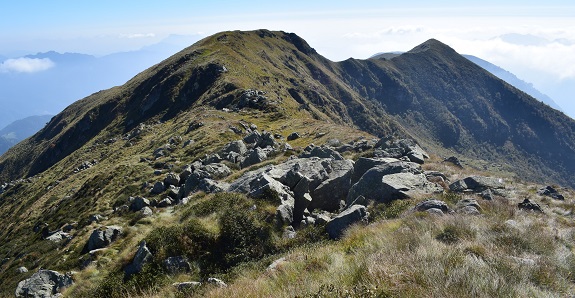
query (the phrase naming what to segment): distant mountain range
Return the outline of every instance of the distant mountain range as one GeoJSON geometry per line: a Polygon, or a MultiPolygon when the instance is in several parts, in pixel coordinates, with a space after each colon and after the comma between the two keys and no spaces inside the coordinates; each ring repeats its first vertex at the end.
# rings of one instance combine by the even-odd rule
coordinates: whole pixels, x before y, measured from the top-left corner
{"type": "MultiPolygon", "coordinates": [[[[562,109],[552,98],[536,89],[532,84],[520,79],[514,74],[498,66],[487,61],[472,55],[461,55],[464,57],[483,68],[504,81],[513,86],[539,100],[553,108],[563,112],[562,109]]],[[[388,59],[392,59],[402,54],[404,52],[388,52],[384,53],[379,53],[372,56],[371,58],[388,59]]]]}
{"type": "Polygon", "coordinates": [[[12,123],[0,130],[0,155],[1,155],[14,145],[28,137],[33,135],[46,125],[52,117],[52,115],[42,115],[40,116],[32,116],[16,121],[12,123]]]}
{"type": "Polygon", "coordinates": [[[137,51],[116,53],[100,57],[76,53],[58,53],[53,51],[20,57],[9,58],[0,56],[0,108],[0,128],[12,122],[32,115],[47,114],[56,114],[76,100],[98,91],[122,84],[138,73],[157,63],[198,40],[199,36],[174,36],[169,37],[157,44],[143,48],[137,51]],[[26,61],[22,59],[28,59],[27,62],[43,61],[49,63],[50,67],[36,72],[29,69],[11,69],[7,67],[1,68],[3,62],[12,61],[26,61]]]}

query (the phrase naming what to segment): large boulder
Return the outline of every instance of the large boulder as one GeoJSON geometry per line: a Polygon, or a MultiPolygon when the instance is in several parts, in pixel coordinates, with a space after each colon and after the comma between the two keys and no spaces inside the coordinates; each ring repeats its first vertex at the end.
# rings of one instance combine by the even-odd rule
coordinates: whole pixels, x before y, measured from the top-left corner
{"type": "Polygon", "coordinates": [[[50,270],[40,270],[35,273],[29,278],[19,282],[15,292],[16,297],[25,297],[44,298],[61,297],[61,290],[72,285],[73,283],[71,276],[62,274],[58,272],[50,270]]]}
{"type": "Polygon", "coordinates": [[[145,207],[146,207],[150,206],[150,202],[148,199],[141,197],[136,197],[132,199],[131,200],[130,209],[134,211],[139,211],[145,207]]]}
{"type": "Polygon", "coordinates": [[[396,199],[410,198],[414,195],[419,194],[433,193],[443,191],[440,187],[433,183],[429,182],[424,174],[420,173],[414,173],[414,168],[408,163],[400,162],[385,164],[372,168],[365,173],[358,182],[353,185],[349,191],[346,201],[348,205],[355,201],[360,195],[369,200],[374,200],[383,203],[387,203],[396,199]]]}
{"type": "Polygon", "coordinates": [[[113,242],[117,240],[122,233],[122,228],[118,226],[105,226],[107,227],[102,227],[94,230],[90,236],[87,245],[87,252],[95,249],[103,248],[109,245],[113,242]]]}
{"type": "Polygon", "coordinates": [[[70,234],[62,231],[57,231],[53,233],[45,238],[47,240],[57,243],[70,240],[72,237],[70,234]]]}
{"type": "Polygon", "coordinates": [[[385,166],[391,168],[388,169],[389,173],[408,172],[417,173],[421,173],[421,168],[418,164],[405,162],[399,160],[395,158],[369,158],[361,157],[354,163],[354,168],[353,175],[351,180],[353,185],[369,170],[375,167],[380,166],[385,166]]]}
{"type": "Polygon", "coordinates": [[[246,144],[241,140],[236,140],[238,141],[233,141],[227,144],[220,150],[220,154],[223,156],[227,156],[230,152],[236,153],[240,155],[242,155],[246,154],[247,150],[248,150],[246,144]]]}
{"type": "Polygon", "coordinates": [[[334,218],[328,222],[326,226],[326,230],[331,238],[336,239],[340,238],[345,230],[351,225],[358,222],[367,222],[368,213],[365,206],[359,205],[353,205],[348,208],[339,214],[334,218]]]}
{"type": "Polygon", "coordinates": [[[255,164],[257,164],[267,159],[267,155],[264,150],[260,148],[256,148],[254,149],[253,149],[248,152],[246,157],[242,160],[241,159],[240,166],[243,168],[245,168],[255,164]]]}
{"type": "Polygon", "coordinates": [[[223,192],[229,188],[229,184],[227,183],[214,180],[207,178],[203,178],[200,182],[198,186],[198,190],[203,191],[206,193],[216,193],[223,192]]]}
{"type": "Polygon", "coordinates": [[[502,179],[498,178],[479,176],[471,176],[460,180],[459,180],[449,185],[450,190],[456,192],[472,191],[473,192],[482,192],[488,189],[501,189],[505,188],[505,186],[502,179]]]}
{"type": "Polygon", "coordinates": [[[351,186],[351,177],[353,173],[354,163],[350,160],[334,160],[331,164],[332,171],[328,174],[328,178],[321,182],[322,183],[310,192],[312,200],[308,206],[309,210],[320,209],[332,212],[340,210],[340,202],[346,200],[348,192],[351,186]]]}
{"type": "Polygon", "coordinates": [[[147,246],[145,241],[142,241],[139,246],[133,259],[131,263],[127,265],[124,269],[125,275],[129,278],[133,274],[139,273],[142,270],[143,266],[152,260],[153,256],[147,246]]]}
{"type": "Polygon", "coordinates": [[[230,171],[229,167],[224,164],[218,163],[214,163],[216,164],[209,164],[204,166],[199,169],[209,173],[210,177],[206,177],[208,178],[219,179],[229,176],[231,173],[231,169],[230,171]]]}
{"type": "Polygon", "coordinates": [[[436,209],[440,211],[442,212],[440,213],[448,213],[452,212],[448,205],[444,202],[440,200],[434,199],[428,199],[426,200],[421,202],[416,205],[413,209],[415,211],[421,212],[430,210],[431,209],[436,209]]]}
{"type": "Polygon", "coordinates": [[[171,185],[175,186],[179,186],[180,180],[180,176],[172,172],[168,174],[164,180],[164,184],[166,187],[171,185]]]}

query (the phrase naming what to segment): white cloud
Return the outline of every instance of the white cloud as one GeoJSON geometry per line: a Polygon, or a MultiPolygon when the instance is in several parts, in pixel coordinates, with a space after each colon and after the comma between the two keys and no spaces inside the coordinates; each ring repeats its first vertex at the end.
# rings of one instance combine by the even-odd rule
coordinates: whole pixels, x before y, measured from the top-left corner
{"type": "Polygon", "coordinates": [[[24,58],[9,59],[0,64],[0,72],[30,73],[41,72],[49,69],[55,66],[54,62],[48,58],[44,58],[40,59],[36,58],[30,58],[22,57],[24,58]]]}

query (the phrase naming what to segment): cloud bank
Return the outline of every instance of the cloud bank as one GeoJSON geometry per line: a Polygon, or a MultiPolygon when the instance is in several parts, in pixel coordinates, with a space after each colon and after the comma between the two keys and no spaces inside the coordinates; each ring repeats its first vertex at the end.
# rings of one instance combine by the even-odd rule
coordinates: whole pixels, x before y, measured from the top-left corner
{"type": "Polygon", "coordinates": [[[44,71],[49,69],[55,66],[54,62],[48,58],[41,58],[43,59],[35,58],[30,58],[22,57],[24,58],[9,59],[0,64],[0,72],[7,73],[34,73],[44,71]]]}

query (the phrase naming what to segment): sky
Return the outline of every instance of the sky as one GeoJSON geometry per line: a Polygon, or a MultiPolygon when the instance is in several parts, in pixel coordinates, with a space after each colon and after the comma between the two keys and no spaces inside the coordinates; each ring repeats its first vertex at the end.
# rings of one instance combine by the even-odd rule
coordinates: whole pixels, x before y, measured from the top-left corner
{"type": "MultiPolygon", "coordinates": [[[[364,59],[380,52],[406,51],[431,38],[435,38],[447,44],[460,53],[474,55],[491,62],[508,70],[550,96],[571,116],[575,116],[575,83],[575,0],[520,1],[457,1],[447,0],[425,1],[299,1],[180,1],[176,0],[154,1],[110,0],[88,1],[56,0],[4,1],[0,13],[0,56],[11,58],[45,51],[74,52],[96,55],[135,50],[157,43],[171,35],[186,35],[204,37],[221,31],[265,29],[294,32],[303,38],[322,55],[334,61],[344,60],[350,57],[364,59]]],[[[17,71],[27,72],[41,71],[50,67],[50,61],[12,60],[10,65],[0,64],[0,72],[17,71]]]]}

